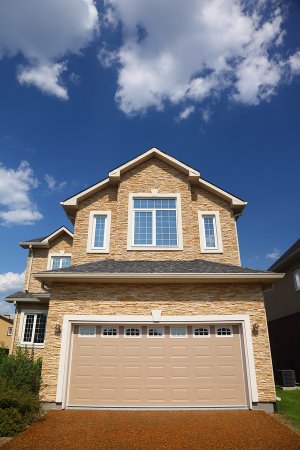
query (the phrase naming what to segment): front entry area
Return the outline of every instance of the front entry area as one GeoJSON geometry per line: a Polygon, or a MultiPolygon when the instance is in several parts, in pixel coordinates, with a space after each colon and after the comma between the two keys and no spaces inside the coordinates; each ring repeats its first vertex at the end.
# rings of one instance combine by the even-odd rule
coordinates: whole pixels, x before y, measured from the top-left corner
{"type": "Polygon", "coordinates": [[[67,394],[67,407],[140,408],[177,408],[218,407],[249,408],[241,324],[199,324],[187,325],[125,324],[94,324],[72,325],[70,366],[67,394]]]}

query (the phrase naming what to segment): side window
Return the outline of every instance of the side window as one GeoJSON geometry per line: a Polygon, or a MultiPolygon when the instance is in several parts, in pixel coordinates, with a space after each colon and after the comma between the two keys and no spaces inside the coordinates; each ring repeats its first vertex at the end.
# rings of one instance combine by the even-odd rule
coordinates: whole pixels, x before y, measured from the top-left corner
{"type": "Polygon", "coordinates": [[[202,253],[222,253],[223,249],[221,231],[219,215],[219,211],[213,211],[209,212],[205,211],[200,211],[198,215],[199,217],[199,224],[200,244],[202,253]]]}
{"type": "Polygon", "coordinates": [[[47,315],[44,313],[24,313],[24,320],[22,336],[22,344],[27,345],[43,344],[44,342],[46,327],[47,315]]]}
{"type": "Polygon", "coordinates": [[[14,327],[8,327],[7,332],[7,336],[12,336],[13,328],[14,327]]]}
{"type": "Polygon", "coordinates": [[[62,268],[69,267],[71,263],[71,256],[67,256],[61,255],[63,256],[51,256],[51,260],[50,267],[51,270],[54,270],[62,268]]]}
{"type": "Polygon", "coordinates": [[[111,211],[90,211],[89,226],[88,234],[87,253],[109,253],[110,233],[111,211]]]}
{"type": "Polygon", "coordinates": [[[300,268],[296,270],[295,270],[293,274],[294,278],[295,289],[296,291],[300,291],[300,268]]]}

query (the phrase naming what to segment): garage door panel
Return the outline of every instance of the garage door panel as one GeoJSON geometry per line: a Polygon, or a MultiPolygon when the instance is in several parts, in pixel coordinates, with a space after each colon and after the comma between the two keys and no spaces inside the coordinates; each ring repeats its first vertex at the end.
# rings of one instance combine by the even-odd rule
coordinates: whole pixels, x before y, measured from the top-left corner
{"type": "Polygon", "coordinates": [[[193,336],[193,327],[187,326],[188,335],[184,337],[170,337],[170,327],[166,326],[164,337],[151,337],[147,335],[147,326],[140,327],[143,336],[124,337],[125,327],[119,326],[119,336],[101,336],[101,326],[97,327],[96,337],[81,337],[77,331],[73,335],[73,348],[70,375],[69,397],[68,404],[76,406],[176,406],[241,406],[247,404],[245,390],[239,328],[233,325],[233,336],[216,336],[216,326],[210,326],[210,336],[193,336]]]}

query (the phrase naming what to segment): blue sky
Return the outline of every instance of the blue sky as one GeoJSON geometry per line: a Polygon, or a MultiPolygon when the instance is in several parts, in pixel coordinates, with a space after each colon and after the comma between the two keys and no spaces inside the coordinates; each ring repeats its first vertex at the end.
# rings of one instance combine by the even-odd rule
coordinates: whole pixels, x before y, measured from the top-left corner
{"type": "MultiPolygon", "coordinates": [[[[263,8],[253,1],[253,9],[242,11],[238,0],[214,1],[193,0],[189,11],[186,2],[151,2],[146,0],[122,2],[115,0],[94,3],[90,0],[44,0],[42,8],[36,0],[29,0],[26,13],[20,0],[4,1],[0,6],[0,77],[1,81],[0,122],[0,234],[1,249],[0,268],[0,300],[20,286],[27,255],[18,245],[20,241],[47,234],[62,225],[72,227],[58,202],[107,176],[108,171],[151,147],[155,146],[198,169],[204,178],[248,201],[248,206],[238,222],[239,238],[243,265],[265,269],[299,237],[300,93],[300,5],[292,1],[287,8],[280,2],[270,2],[263,8]],[[196,23],[195,10],[202,12],[206,22],[196,23]],[[6,25],[1,28],[1,15],[6,25]],[[215,40],[219,32],[223,38],[215,40]]],[[[0,312],[6,309],[0,302],[0,312]]]]}

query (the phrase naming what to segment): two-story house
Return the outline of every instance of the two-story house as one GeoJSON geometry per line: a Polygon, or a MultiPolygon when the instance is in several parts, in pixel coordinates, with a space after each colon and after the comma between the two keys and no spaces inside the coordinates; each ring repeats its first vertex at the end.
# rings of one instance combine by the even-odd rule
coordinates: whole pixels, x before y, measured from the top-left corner
{"type": "Polygon", "coordinates": [[[236,222],[246,205],[244,201],[201,178],[199,171],[154,148],[110,172],[107,178],[62,202],[62,206],[74,226],[74,234],[63,227],[48,236],[21,243],[29,252],[24,291],[14,294],[7,299],[17,305],[13,344],[35,348],[35,353],[43,356],[43,400],[64,407],[139,408],[254,408],[274,409],[275,393],[263,294],[264,286],[269,286],[283,275],[241,267],[236,222]]]}
{"type": "Polygon", "coordinates": [[[268,270],[275,272],[284,272],[286,276],[274,284],[274,289],[265,292],[265,304],[267,315],[272,355],[274,372],[275,377],[280,385],[280,374],[278,371],[290,369],[295,371],[297,382],[300,383],[300,284],[300,239],[298,239],[268,270]]]}

